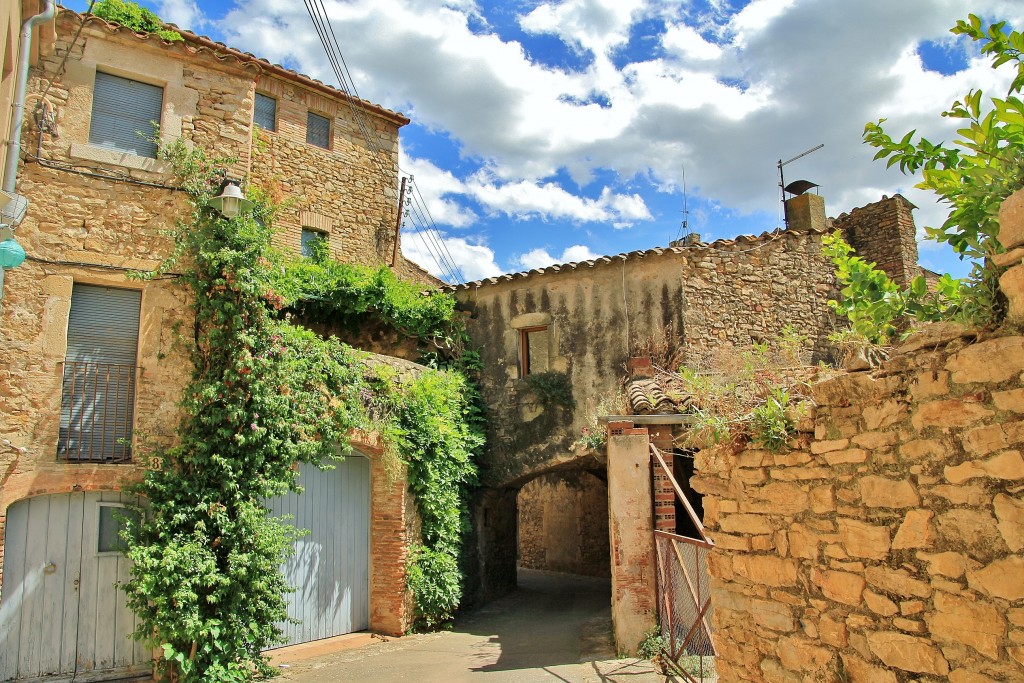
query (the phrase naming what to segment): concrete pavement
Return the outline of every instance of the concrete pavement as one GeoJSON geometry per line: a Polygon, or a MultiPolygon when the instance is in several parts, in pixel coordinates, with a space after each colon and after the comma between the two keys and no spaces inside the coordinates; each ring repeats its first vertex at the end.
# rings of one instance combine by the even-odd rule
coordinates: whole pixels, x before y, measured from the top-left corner
{"type": "Polygon", "coordinates": [[[281,666],[282,680],[297,683],[352,682],[377,682],[456,683],[464,681],[503,683],[528,683],[554,681],[577,683],[662,683],[673,679],[655,673],[647,660],[616,659],[611,637],[609,581],[530,570],[519,570],[519,590],[459,618],[450,631],[384,639],[362,633],[272,652],[274,664],[281,666]]]}

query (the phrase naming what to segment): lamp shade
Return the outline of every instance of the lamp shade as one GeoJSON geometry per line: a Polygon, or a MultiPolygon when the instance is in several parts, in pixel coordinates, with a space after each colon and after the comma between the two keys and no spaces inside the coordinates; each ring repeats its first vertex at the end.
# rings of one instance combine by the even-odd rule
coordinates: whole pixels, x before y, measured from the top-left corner
{"type": "Polygon", "coordinates": [[[0,242],[0,267],[7,269],[15,268],[23,263],[26,258],[26,252],[14,238],[9,238],[0,242]]]}
{"type": "Polygon", "coordinates": [[[208,204],[227,218],[234,218],[243,213],[248,213],[253,210],[254,203],[246,199],[238,185],[234,183],[228,183],[220,195],[210,200],[208,204]]]}

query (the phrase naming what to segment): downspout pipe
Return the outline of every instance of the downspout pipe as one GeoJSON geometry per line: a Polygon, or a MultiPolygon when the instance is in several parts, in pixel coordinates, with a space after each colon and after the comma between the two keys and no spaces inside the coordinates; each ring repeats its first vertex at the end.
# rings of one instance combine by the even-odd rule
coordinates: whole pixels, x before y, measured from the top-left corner
{"type": "Polygon", "coordinates": [[[54,0],[44,0],[44,11],[25,20],[22,26],[19,60],[12,109],[11,133],[9,137],[2,191],[15,193],[16,181],[23,125],[27,85],[29,73],[33,31],[35,27],[55,17],[56,6],[54,0]]]}

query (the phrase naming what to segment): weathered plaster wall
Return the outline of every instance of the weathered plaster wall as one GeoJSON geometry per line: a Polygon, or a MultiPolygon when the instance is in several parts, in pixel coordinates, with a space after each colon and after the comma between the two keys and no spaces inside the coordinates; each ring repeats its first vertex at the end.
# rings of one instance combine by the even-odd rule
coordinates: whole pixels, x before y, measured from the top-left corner
{"type": "Polygon", "coordinates": [[[1021,447],[1024,442],[1024,336],[1005,336],[967,344],[954,335],[950,343],[914,351],[909,347],[878,371],[841,376],[812,388],[816,407],[813,434],[806,434],[796,450],[777,455],[751,449],[734,455],[719,449],[698,452],[696,488],[705,494],[705,520],[718,547],[711,556],[720,676],[729,681],[850,681],[854,683],[891,683],[915,680],[981,683],[1024,679],[1024,506],[1019,499],[1024,470],[1021,447]]]}
{"type": "Polygon", "coordinates": [[[570,449],[598,402],[620,389],[627,359],[646,341],[664,339],[667,334],[689,354],[698,354],[722,344],[749,344],[752,339],[770,338],[790,323],[813,340],[818,355],[828,354],[826,338],[835,323],[825,302],[834,285],[831,265],[821,255],[821,235],[783,232],[758,238],[748,238],[601,259],[597,261],[463,286],[455,294],[472,314],[466,326],[483,359],[482,392],[489,409],[489,442],[482,475],[486,484],[518,484],[539,472],[579,456],[570,449]],[[549,320],[551,369],[568,374],[576,407],[542,406],[517,370],[518,342],[515,318],[541,314],[549,320]]]}
{"type": "Polygon", "coordinates": [[[608,444],[609,532],[611,550],[612,614],[614,637],[619,654],[634,654],[643,637],[657,624],[656,591],[656,568],[652,506],[651,460],[648,430],[627,424],[610,425],[608,444]]]}
{"type": "Polygon", "coordinates": [[[518,496],[518,524],[519,566],[528,568],[604,577],[609,576],[608,495],[606,482],[589,472],[577,470],[543,475],[529,482],[520,489],[518,496]]]}

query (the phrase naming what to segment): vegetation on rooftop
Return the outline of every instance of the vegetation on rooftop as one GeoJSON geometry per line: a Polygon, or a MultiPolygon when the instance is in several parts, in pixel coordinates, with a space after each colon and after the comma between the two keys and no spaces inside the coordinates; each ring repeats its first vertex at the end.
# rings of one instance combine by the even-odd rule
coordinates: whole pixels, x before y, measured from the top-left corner
{"type": "Polygon", "coordinates": [[[152,11],[139,5],[131,0],[99,0],[93,8],[92,13],[96,16],[110,22],[119,24],[136,32],[154,34],[165,40],[173,42],[182,41],[183,37],[177,32],[168,28],[165,22],[152,11]]]}

